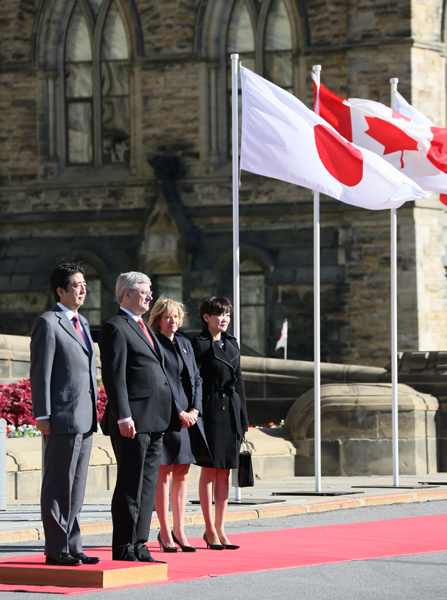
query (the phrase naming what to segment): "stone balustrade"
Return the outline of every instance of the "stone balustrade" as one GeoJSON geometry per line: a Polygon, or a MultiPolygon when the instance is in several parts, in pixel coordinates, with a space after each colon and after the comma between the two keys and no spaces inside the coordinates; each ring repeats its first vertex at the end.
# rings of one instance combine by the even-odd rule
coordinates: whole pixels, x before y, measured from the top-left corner
{"type": "MultiPolygon", "coordinates": [[[[392,474],[390,373],[388,368],[321,363],[322,398],[322,472],[327,475],[392,474]]],[[[291,475],[307,475],[313,472],[313,402],[314,368],[313,362],[242,356],[242,370],[246,388],[249,417],[252,424],[278,423],[286,418],[286,427],[281,429],[250,430],[249,437],[257,442],[254,454],[255,473],[258,478],[291,475]]],[[[401,473],[406,474],[424,474],[443,469],[447,462],[447,373],[445,353],[403,353],[399,361],[399,380],[412,386],[399,385],[399,426],[401,473]]],[[[13,440],[7,442],[8,497],[20,498],[35,496],[36,485],[40,485],[40,440],[13,440]]],[[[12,382],[29,376],[29,337],[0,335],[0,382],[12,382]]],[[[109,489],[115,477],[113,452],[108,438],[96,435],[87,485],[93,489],[109,489]]],[[[192,483],[196,477],[194,468],[191,473],[192,483]]],[[[98,357],[98,376],[100,380],[100,366],[98,357]]]]}

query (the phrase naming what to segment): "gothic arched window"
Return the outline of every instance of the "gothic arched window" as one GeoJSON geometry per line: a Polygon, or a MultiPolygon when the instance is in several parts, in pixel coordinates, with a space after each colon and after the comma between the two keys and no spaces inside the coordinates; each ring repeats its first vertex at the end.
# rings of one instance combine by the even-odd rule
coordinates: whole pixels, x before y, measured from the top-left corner
{"type": "Polygon", "coordinates": [[[65,76],[66,80],[65,91],[66,102],[67,144],[67,152],[68,164],[93,164],[93,87],[92,52],[90,35],[86,21],[80,6],[76,4],[71,17],[67,34],[65,50],[65,76]]]}
{"type": "Polygon", "coordinates": [[[127,69],[127,63],[129,54],[125,29],[117,4],[114,0],[79,0],[75,3],[69,22],[65,46],[65,91],[66,113],[66,153],[68,165],[103,165],[115,163],[129,164],[130,135],[129,116],[129,75],[127,69]]]}
{"type": "Polygon", "coordinates": [[[270,6],[267,19],[264,40],[264,77],[290,92],[293,91],[292,51],[293,45],[291,25],[287,10],[283,0],[273,0],[270,6]]]}
{"type": "Polygon", "coordinates": [[[262,356],[265,356],[265,275],[264,270],[256,261],[249,259],[241,261],[240,268],[240,290],[241,298],[240,302],[241,320],[241,338],[244,343],[262,356]]]}
{"type": "Polygon", "coordinates": [[[209,88],[208,97],[203,104],[208,108],[207,119],[207,135],[203,138],[209,143],[204,151],[212,167],[219,167],[230,158],[231,104],[231,54],[238,53],[243,65],[290,92],[298,93],[298,57],[302,45],[301,22],[296,3],[290,0],[212,0],[208,4],[201,22],[198,43],[202,56],[206,59],[207,79],[209,88]]]}

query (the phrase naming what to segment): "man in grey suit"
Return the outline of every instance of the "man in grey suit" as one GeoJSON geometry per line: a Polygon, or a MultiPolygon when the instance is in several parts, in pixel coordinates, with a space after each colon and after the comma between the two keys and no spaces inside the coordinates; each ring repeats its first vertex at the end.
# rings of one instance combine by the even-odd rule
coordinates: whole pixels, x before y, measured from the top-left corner
{"type": "Polygon", "coordinates": [[[44,436],[44,473],[41,491],[41,513],[45,536],[46,565],[76,566],[101,562],[99,558],[86,556],[82,550],[79,514],[83,504],[93,433],[97,427],[96,403],[97,399],[96,371],[94,345],[90,334],[88,322],[78,312],[86,297],[86,283],[84,279],[84,270],[78,263],[62,262],[53,267],[50,277],[51,288],[57,304],[37,319],[31,332],[31,356],[30,377],[33,408],[36,424],[44,436]]]}

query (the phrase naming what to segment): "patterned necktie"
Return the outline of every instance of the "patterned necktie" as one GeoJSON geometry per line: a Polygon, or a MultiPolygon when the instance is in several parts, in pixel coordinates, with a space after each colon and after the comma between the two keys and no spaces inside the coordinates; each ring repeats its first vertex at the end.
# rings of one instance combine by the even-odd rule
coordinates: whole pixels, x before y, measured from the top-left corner
{"type": "Polygon", "coordinates": [[[79,319],[76,315],[72,317],[72,321],[75,326],[76,329],[79,334],[84,342],[89,354],[92,352],[91,347],[86,334],[81,329],[79,322],[79,319]]]}
{"type": "Polygon", "coordinates": [[[143,331],[148,339],[153,349],[156,350],[155,347],[154,342],[145,324],[142,319],[140,319],[137,321],[143,331]]]}
{"type": "Polygon", "coordinates": [[[80,327],[78,318],[77,316],[73,316],[72,319],[73,322],[77,331],[83,340],[84,340],[84,335],[83,337],[82,331],[80,327]]]}

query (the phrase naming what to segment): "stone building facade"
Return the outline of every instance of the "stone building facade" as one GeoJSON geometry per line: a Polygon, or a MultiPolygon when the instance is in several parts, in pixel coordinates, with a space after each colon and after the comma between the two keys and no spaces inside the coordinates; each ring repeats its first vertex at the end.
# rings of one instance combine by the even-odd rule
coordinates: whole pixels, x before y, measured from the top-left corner
{"type": "MultiPolygon", "coordinates": [[[[399,77],[399,92],[440,126],[446,125],[445,5],[443,0],[104,0],[4,0],[0,14],[0,333],[28,335],[35,317],[53,303],[48,290],[48,274],[54,262],[67,257],[84,261],[90,289],[86,311],[92,325],[100,325],[115,312],[114,283],[120,271],[143,270],[153,278],[156,295],[163,292],[182,298],[189,305],[188,328],[199,328],[197,304],[211,292],[232,296],[232,208],[229,103],[229,54],[239,52],[243,64],[292,92],[310,106],[312,90],[310,75],[312,64],[322,64],[322,82],[341,96],[363,97],[389,103],[389,78],[399,77]]],[[[244,173],[240,190],[242,342],[264,356],[280,356],[273,350],[284,318],[289,318],[289,358],[313,358],[313,265],[312,196],[306,189],[244,173]]],[[[321,224],[322,360],[384,366],[390,352],[390,216],[387,211],[367,212],[322,197],[321,224]]],[[[433,194],[429,200],[402,207],[398,212],[399,350],[445,350],[447,333],[446,230],[445,208],[433,194]]]]}

